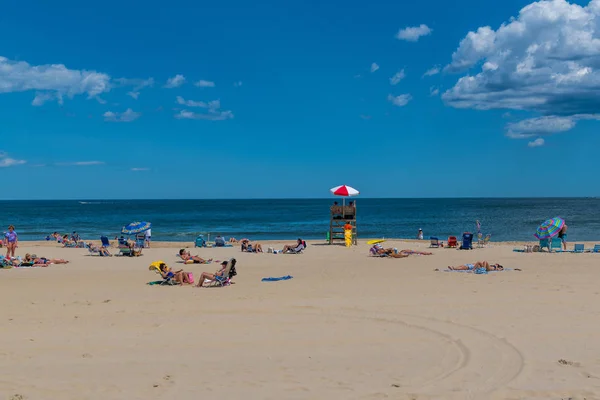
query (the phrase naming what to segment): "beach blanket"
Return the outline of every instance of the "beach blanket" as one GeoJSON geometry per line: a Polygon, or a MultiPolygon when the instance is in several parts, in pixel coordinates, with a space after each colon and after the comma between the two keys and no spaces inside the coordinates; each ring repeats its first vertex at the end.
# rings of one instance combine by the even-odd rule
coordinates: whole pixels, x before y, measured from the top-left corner
{"type": "Polygon", "coordinates": [[[279,277],[272,277],[262,278],[261,281],[265,282],[269,282],[287,280],[292,279],[293,277],[289,275],[285,276],[279,277]]]}

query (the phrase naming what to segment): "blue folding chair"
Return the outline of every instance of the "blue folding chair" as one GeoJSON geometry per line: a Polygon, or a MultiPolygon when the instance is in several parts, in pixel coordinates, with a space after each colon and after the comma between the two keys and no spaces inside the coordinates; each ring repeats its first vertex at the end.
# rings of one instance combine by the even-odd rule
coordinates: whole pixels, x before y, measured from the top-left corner
{"type": "Polygon", "coordinates": [[[584,246],[584,244],[575,244],[574,247],[574,253],[583,253],[585,251],[584,246]]]}
{"type": "Polygon", "coordinates": [[[593,253],[600,253],[600,244],[595,244],[593,249],[590,251],[593,253]]]}
{"type": "Polygon", "coordinates": [[[553,237],[550,243],[550,251],[562,252],[562,240],[557,237],[553,237]]]}
{"type": "Polygon", "coordinates": [[[440,246],[439,239],[436,237],[430,237],[430,247],[434,248],[432,247],[438,248],[440,246]]]}
{"type": "Polygon", "coordinates": [[[472,249],[473,234],[468,232],[464,232],[462,236],[462,243],[460,247],[461,250],[472,249]]]}
{"type": "Polygon", "coordinates": [[[549,252],[550,250],[550,244],[549,239],[540,239],[539,243],[540,251],[544,248],[547,248],[549,252]]]}
{"type": "Polygon", "coordinates": [[[105,236],[101,236],[100,240],[101,238],[102,247],[110,247],[110,243],[108,238],[105,236]]]}

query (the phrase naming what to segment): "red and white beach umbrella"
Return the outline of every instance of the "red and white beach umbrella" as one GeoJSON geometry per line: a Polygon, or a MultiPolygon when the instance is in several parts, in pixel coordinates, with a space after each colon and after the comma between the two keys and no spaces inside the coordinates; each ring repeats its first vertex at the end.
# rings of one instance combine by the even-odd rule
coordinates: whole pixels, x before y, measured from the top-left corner
{"type": "Polygon", "coordinates": [[[349,186],[345,185],[341,185],[330,189],[331,193],[337,196],[348,197],[355,196],[359,195],[359,191],[349,186]]]}

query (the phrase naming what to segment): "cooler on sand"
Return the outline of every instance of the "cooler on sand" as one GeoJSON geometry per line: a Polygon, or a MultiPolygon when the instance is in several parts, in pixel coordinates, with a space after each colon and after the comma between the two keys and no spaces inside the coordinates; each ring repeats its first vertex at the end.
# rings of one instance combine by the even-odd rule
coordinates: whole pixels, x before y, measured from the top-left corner
{"type": "Polygon", "coordinates": [[[472,249],[473,234],[468,232],[464,232],[462,236],[462,243],[460,247],[461,250],[472,249]]]}

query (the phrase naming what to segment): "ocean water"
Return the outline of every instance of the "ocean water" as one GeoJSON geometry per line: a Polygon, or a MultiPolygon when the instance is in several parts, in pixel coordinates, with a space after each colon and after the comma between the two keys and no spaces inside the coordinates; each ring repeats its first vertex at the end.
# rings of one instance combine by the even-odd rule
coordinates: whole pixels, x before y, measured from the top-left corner
{"type": "MultiPolygon", "coordinates": [[[[85,239],[98,239],[100,235],[118,236],[122,226],[132,221],[151,221],[153,240],[168,241],[192,241],[199,234],[221,235],[225,237],[248,237],[253,240],[278,239],[324,239],[329,227],[329,207],[335,199],[267,199],[261,200],[147,200],[57,201],[0,201],[0,233],[10,224],[14,224],[21,240],[41,240],[54,231],[65,233],[76,231],[85,239]]],[[[425,237],[434,236],[445,238],[450,235],[460,236],[465,231],[476,232],[475,220],[481,220],[483,234],[491,233],[493,241],[534,240],[533,234],[538,225],[545,219],[556,216],[565,218],[569,227],[568,236],[570,242],[600,240],[600,198],[448,199],[364,199],[357,197],[357,224],[359,237],[415,238],[419,228],[423,229],[425,237]]]]}

